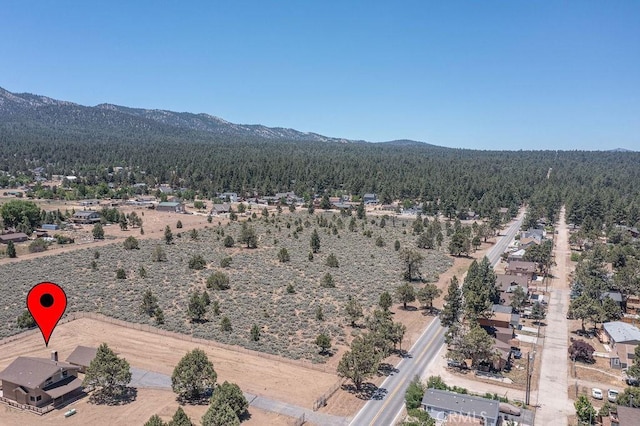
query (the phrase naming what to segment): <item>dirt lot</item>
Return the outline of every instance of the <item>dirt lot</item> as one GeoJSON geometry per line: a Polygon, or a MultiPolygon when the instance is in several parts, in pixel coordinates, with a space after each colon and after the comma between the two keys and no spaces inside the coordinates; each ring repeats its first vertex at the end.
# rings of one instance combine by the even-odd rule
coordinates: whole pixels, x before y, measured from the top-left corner
{"type": "MultiPolygon", "coordinates": [[[[107,424],[114,424],[116,420],[127,420],[121,424],[142,425],[154,414],[158,414],[164,421],[169,421],[178,406],[172,391],[145,389],[139,389],[136,400],[126,405],[118,406],[95,405],[88,402],[88,398],[82,399],[61,410],[55,410],[43,416],[19,411],[0,404],[0,423],[4,425],[30,425],[37,424],[75,426],[107,424]],[[78,413],[68,418],[63,417],[64,411],[74,407],[78,413]]],[[[292,425],[295,420],[290,417],[250,407],[249,412],[250,418],[241,424],[249,426],[272,425],[292,425]]],[[[199,425],[202,417],[208,406],[187,406],[183,406],[183,408],[192,421],[199,425]]]]}
{"type": "Polygon", "coordinates": [[[97,346],[104,341],[120,356],[126,358],[132,366],[171,375],[174,368],[184,354],[196,347],[200,347],[206,351],[217,373],[219,382],[228,381],[236,383],[245,391],[305,407],[311,408],[314,400],[333,384],[338,379],[335,375],[312,370],[299,366],[247,354],[211,347],[206,347],[189,342],[105,323],[86,318],[59,325],[54,332],[49,343],[49,349],[44,347],[42,337],[37,333],[0,346],[0,369],[4,369],[16,356],[30,356],[49,357],[51,350],[58,350],[62,360],[78,345],[97,346]]]}

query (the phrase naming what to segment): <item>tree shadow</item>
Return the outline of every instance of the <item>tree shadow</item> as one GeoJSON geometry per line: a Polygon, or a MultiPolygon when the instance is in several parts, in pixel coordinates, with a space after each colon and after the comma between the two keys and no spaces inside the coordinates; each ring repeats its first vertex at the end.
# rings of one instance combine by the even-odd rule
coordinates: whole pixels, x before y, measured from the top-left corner
{"type": "Polygon", "coordinates": [[[342,389],[354,395],[359,399],[364,400],[382,400],[387,393],[387,390],[384,388],[378,388],[375,384],[368,382],[362,384],[359,390],[352,384],[343,384],[342,389]]]}
{"type": "Polygon", "coordinates": [[[197,397],[191,398],[181,396],[177,396],[176,399],[181,405],[199,405],[197,406],[209,405],[211,398],[212,392],[206,392],[197,397]]]}
{"type": "Polygon", "coordinates": [[[380,363],[379,367],[378,368],[378,376],[389,376],[393,374],[394,373],[398,373],[396,372],[400,371],[391,364],[387,363],[380,363]]]}
{"type": "Polygon", "coordinates": [[[407,306],[405,309],[404,306],[400,306],[399,309],[401,309],[405,311],[417,311],[418,309],[418,308],[412,305],[407,305],[407,306]]]}
{"type": "Polygon", "coordinates": [[[103,404],[111,406],[126,405],[136,400],[138,391],[136,387],[124,387],[124,388],[111,391],[107,391],[103,389],[96,390],[92,392],[89,398],[89,402],[94,404],[101,405],[103,404]]]}
{"type": "Polygon", "coordinates": [[[433,307],[426,307],[425,309],[424,307],[422,314],[423,316],[427,316],[431,315],[434,316],[438,316],[440,312],[440,309],[433,307]]]}

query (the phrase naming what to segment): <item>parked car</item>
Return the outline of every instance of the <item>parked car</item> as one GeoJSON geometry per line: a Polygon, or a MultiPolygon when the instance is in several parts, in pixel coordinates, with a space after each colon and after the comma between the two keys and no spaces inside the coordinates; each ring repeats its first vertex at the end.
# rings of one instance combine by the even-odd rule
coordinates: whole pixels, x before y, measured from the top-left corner
{"type": "Polygon", "coordinates": [[[616,402],[618,395],[618,391],[613,389],[609,389],[607,393],[608,401],[611,402],[616,402]]]}
{"type": "Polygon", "coordinates": [[[465,362],[459,361],[449,359],[448,361],[447,359],[447,366],[453,368],[458,368],[463,369],[467,368],[467,366],[465,362]]]}
{"type": "Polygon", "coordinates": [[[627,377],[625,380],[626,384],[630,386],[640,386],[640,379],[633,377],[627,377]]]}
{"type": "Polygon", "coordinates": [[[600,389],[596,388],[592,388],[592,397],[595,399],[602,400],[603,398],[603,391],[600,389]]]}
{"type": "Polygon", "coordinates": [[[520,359],[522,356],[522,352],[518,349],[512,349],[511,352],[514,358],[516,359],[520,359]]]}

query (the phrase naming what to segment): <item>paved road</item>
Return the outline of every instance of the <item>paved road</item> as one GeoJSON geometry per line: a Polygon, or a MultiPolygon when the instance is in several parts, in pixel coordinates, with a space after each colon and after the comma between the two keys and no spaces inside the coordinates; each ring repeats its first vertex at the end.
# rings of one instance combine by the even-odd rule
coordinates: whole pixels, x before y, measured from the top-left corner
{"type": "Polygon", "coordinates": [[[550,299],[548,304],[544,346],[542,353],[542,357],[540,377],[538,388],[537,402],[539,406],[536,416],[536,425],[546,426],[552,424],[561,426],[568,424],[568,416],[576,413],[568,394],[568,368],[567,364],[568,342],[568,324],[566,318],[569,300],[569,288],[568,281],[570,248],[568,242],[568,232],[565,220],[565,207],[561,210],[554,247],[556,266],[550,270],[554,278],[550,280],[550,299]]]}
{"type": "MultiPolygon", "coordinates": [[[[347,418],[316,412],[312,410],[264,397],[244,392],[246,398],[250,405],[263,410],[298,418],[304,415],[307,422],[320,425],[348,425],[349,422],[347,418]]],[[[163,389],[171,390],[171,379],[168,375],[141,369],[135,367],[131,367],[132,378],[130,386],[140,388],[163,389]]]]}
{"type": "MultiPolygon", "coordinates": [[[[404,394],[408,385],[416,375],[420,377],[429,365],[437,356],[444,345],[445,328],[441,327],[439,319],[435,318],[426,328],[416,342],[410,349],[407,357],[401,360],[397,367],[398,372],[386,378],[379,388],[379,398],[368,401],[352,420],[351,425],[375,425],[386,426],[394,424],[397,418],[403,409],[404,399],[404,394]]],[[[522,223],[523,215],[520,215],[519,219],[512,224],[486,255],[493,265],[497,264],[502,254],[517,233],[522,223]]]]}

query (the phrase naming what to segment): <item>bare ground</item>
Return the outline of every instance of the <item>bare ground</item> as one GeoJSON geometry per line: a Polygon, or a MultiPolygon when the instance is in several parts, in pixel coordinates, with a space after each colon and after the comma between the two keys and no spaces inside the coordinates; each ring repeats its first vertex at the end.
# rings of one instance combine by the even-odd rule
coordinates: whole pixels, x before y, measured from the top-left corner
{"type": "MultiPolygon", "coordinates": [[[[55,410],[43,416],[17,410],[0,404],[0,423],[4,425],[29,425],[38,424],[76,426],[108,424],[114,424],[115,420],[121,420],[126,419],[126,424],[137,425],[143,425],[152,415],[157,414],[165,421],[170,421],[178,406],[173,392],[167,390],[139,389],[136,400],[128,404],[118,406],[98,405],[90,403],[86,397],[60,410],[55,410]],[[65,419],[64,412],[74,407],[78,413],[65,419]]],[[[292,425],[295,419],[279,414],[264,411],[254,407],[249,407],[249,418],[243,422],[243,425],[251,426],[270,425],[292,425]]],[[[182,406],[186,413],[194,423],[200,424],[200,420],[207,409],[206,405],[196,406],[182,406]]]]}
{"type": "Polygon", "coordinates": [[[227,381],[236,383],[245,391],[304,407],[311,408],[314,400],[333,384],[338,379],[335,375],[305,368],[301,366],[214,347],[209,347],[169,337],[131,329],[86,318],[82,318],[58,326],[51,337],[49,349],[44,347],[40,334],[33,334],[0,346],[0,369],[3,369],[18,356],[30,356],[49,357],[51,350],[58,350],[62,360],[78,345],[91,346],[95,347],[104,341],[120,356],[126,358],[132,366],[169,375],[182,357],[189,351],[197,347],[203,348],[213,363],[220,382],[227,381]]]}

